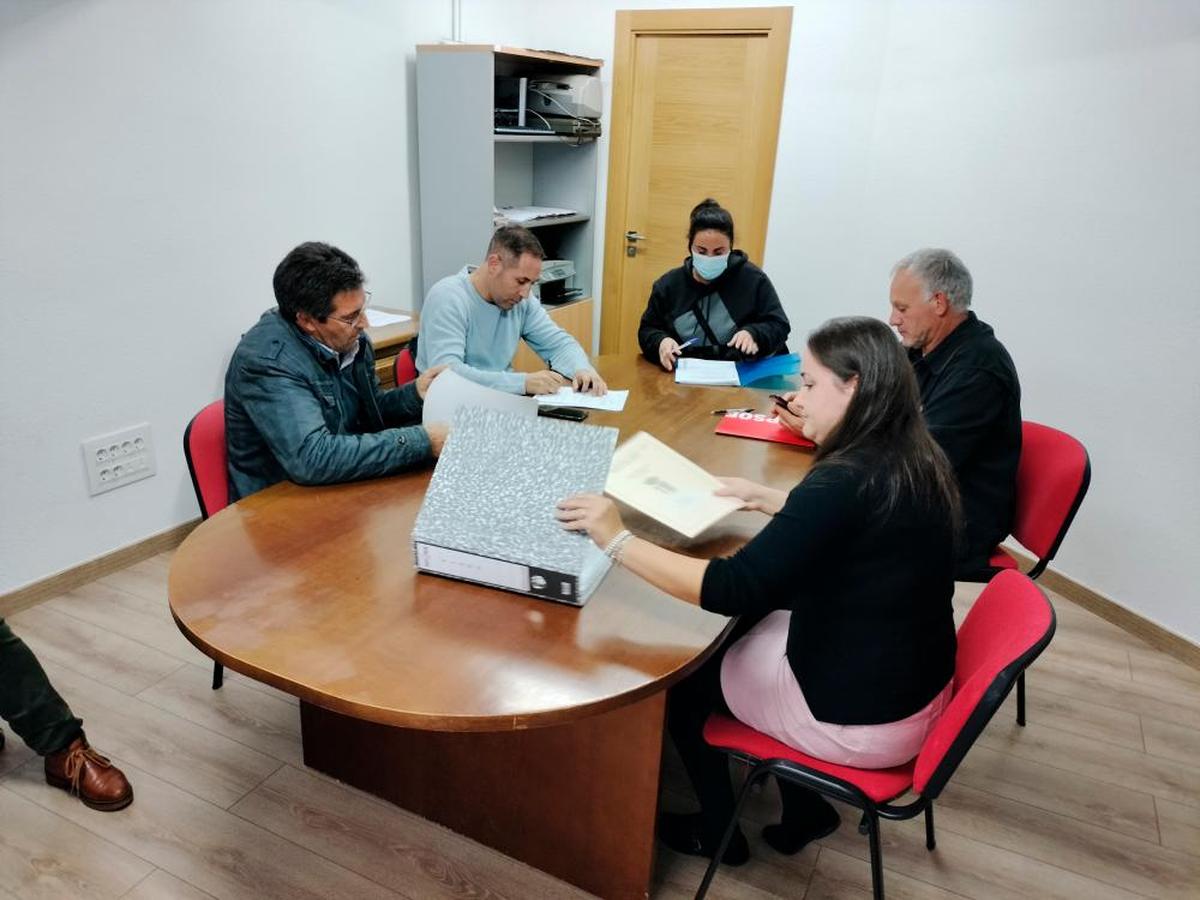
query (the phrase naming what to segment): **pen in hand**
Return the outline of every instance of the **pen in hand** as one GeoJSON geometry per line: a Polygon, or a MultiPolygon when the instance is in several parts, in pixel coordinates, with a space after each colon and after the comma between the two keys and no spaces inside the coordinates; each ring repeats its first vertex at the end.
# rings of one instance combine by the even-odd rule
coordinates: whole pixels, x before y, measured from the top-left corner
{"type": "Polygon", "coordinates": [[[562,379],[566,385],[573,385],[573,378],[568,377],[563,373],[555,369],[551,363],[547,360],[545,360],[547,371],[548,371],[562,379]]]}

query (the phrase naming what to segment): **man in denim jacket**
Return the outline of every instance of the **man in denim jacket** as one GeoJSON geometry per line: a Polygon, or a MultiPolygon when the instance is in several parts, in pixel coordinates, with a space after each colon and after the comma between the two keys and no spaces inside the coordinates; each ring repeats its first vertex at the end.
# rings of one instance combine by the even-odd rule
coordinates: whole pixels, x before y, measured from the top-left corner
{"type": "Polygon", "coordinates": [[[225,379],[225,411],[230,503],[285,479],[304,485],[326,484],[391,474],[423,463],[438,455],[449,431],[444,423],[419,424],[427,386],[443,367],[430,368],[411,384],[383,392],[375,375],[373,349],[364,334],[368,299],[361,268],[348,254],[325,243],[307,242],[293,249],[276,268],[273,283],[278,308],[268,310],[242,338],[230,362],[225,379]]]}

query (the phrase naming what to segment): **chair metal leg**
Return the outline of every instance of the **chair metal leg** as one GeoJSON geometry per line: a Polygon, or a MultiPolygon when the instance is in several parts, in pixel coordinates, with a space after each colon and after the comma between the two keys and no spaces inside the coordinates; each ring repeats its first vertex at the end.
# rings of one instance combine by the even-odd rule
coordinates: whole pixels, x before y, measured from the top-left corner
{"type": "Polygon", "coordinates": [[[738,825],[742,808],[754,785],[761,781],[769,770],[764,769],[760,771],[752,771],[747,777],[739,794],[728,825],[717,848],[706,870],[699,888],[695,896],[695,900],[702,900],[705,896],[715,875],[721,860],[738,825]]]}
{"type": "Polygon", "coordinates": [[[223,681],[223,665],[214,661],[212,688],[214,690],[221,688],[223,681]]]}
{"type": "Polygon", "coordinates": [[[1025,672],[1023,671],[1018,675],[1017,686],[1017,724],[1022,727],[1026,726],[1025,679],[1025,672]]]}
{"type": "Polygon", "coordinates": [[[936,845],[936,841],[934,827],[934,820],[933,803],[931,800],[926,807],[924,813],[926,832],[926,844],[927,850],[931,851],[935,849],[936,845]]]}
{"type": "Polygon", "coordinates": [[[864,814],[863,822],[867,828],[870,849],[873,893],[874,900],[884,900],[882,856],[879,831],[879,820],[877,816],[869,812],[864,814]]]}

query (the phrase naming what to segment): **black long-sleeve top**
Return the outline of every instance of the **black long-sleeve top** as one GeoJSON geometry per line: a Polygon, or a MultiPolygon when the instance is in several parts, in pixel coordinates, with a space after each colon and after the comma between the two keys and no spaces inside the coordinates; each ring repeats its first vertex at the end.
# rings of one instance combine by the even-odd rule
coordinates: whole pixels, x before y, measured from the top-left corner
{"type": "Polygon", "coordinates": [[[733,250],[725,273],[707,284],[694,279],[691,257],[686,258],[683,265],[667,272],[654,283],[647,307],[641,319],[638,336],[640,346],[647,359],[658,364],[661,340],[670,337],[681,343],[695,337],[699,342],[683,351],[685,356],[735,360],[764,358],[785,352],[790,325],[770,279],[739,250],[733,250]],[[737,331],[743,329],[749,332],[758,346],[759,353],[749,356],[726,345],[737,331]]]}
{"type": "Polygon", "coordinates": [[[909,354],[919,386],[926,425],[948,458],[958,479],[964,519],[963,537],[956,569],[959,578],[974,580],[986,573],[990,553],[1011,531],[1015,512],[1016,478],[1022,439],[1020,385],[1013,361],[990,327],[972,313],[925,357],[915,350],[909,354]]]}
{"type": "Polygon", "coordinates": [[[819,465],[789,494],[784,506],[760,533],[730,558],[711,560],[702,579],[701,607],[724,615],[763,615],[778,608],[792,611],[786,656],[815,718],[833,724],[878,724],[901,720],[925,708],[953,676],[956,644],[952,607],[954,555],[952,525],[948,515],[908,498],[884,518],[879,513],[880,490],[863,486],[873,468],[868,454],[849,465],[819,465]]]}

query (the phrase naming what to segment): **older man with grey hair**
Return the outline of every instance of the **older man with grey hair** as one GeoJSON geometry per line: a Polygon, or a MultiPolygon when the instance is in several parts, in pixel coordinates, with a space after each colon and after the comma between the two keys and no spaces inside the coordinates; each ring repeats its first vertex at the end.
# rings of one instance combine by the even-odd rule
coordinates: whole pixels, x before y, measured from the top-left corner
{"type": "Polygon", "coordinates": [[[955,573],[961,580],[981,580],[992,574],[988,560],[996,545],[1010,533],[1015,510],[1016,476],[1021,447],[1020,385],[1012,358],[991,329],[971,312],[972,277],[960,258],[946,249],[921,249],[903,258],[893,268],[890,296],[891,321],[908,353],[918,380],[926,423],[958,474],[965,523],[955,573]]]}

